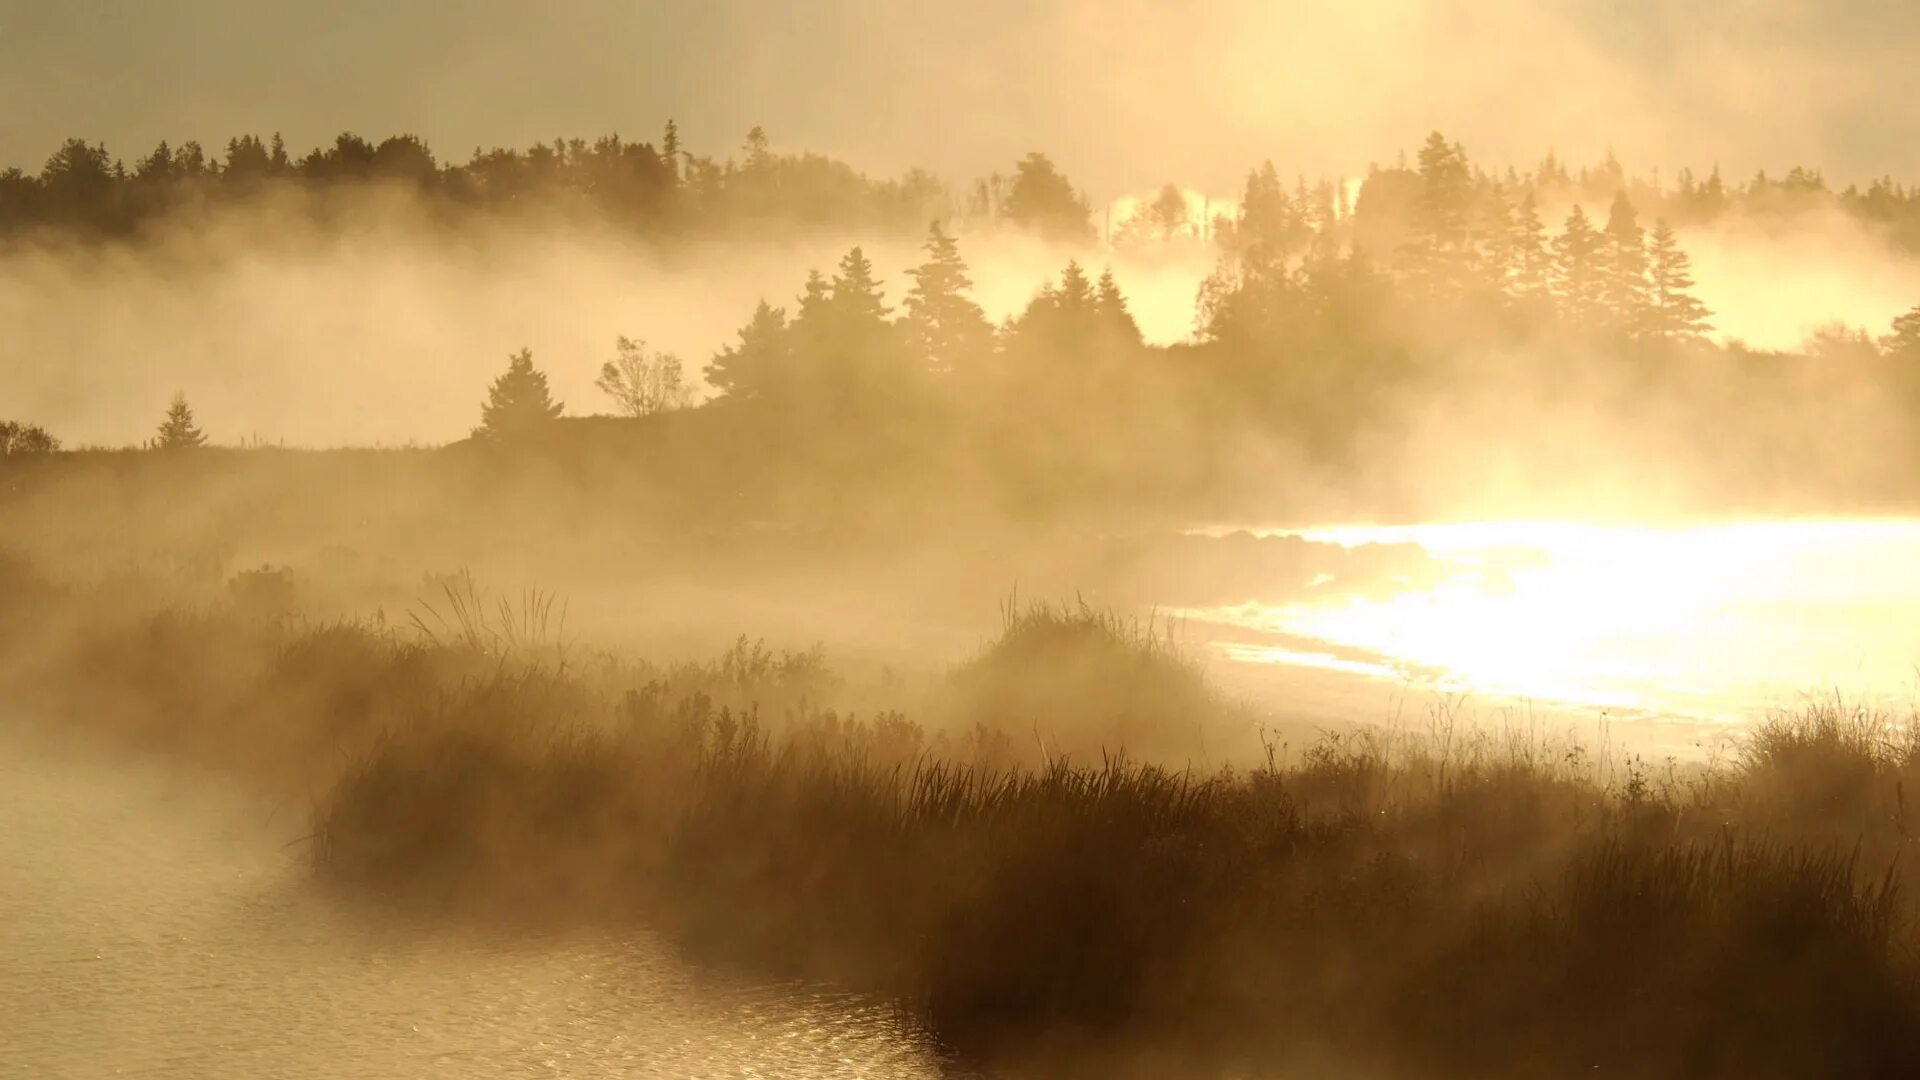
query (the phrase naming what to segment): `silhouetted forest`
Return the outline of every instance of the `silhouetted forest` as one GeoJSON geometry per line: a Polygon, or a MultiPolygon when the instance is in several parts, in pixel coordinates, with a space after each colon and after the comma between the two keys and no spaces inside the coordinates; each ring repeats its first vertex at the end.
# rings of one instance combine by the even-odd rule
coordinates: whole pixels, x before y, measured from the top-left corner
{"type": "MultiPolygon", "coordinates": [[[[1092,240],[1103,227],[1113,241],[1233,232],[1234,215],[1193,211],[1172,183],[1125,220],[1096,222],[1090,201],[1044,153],[1029,153],[1008,172],[982,177],[959,190],[920,168],[895,179],[872,179],[848,164],[813,152],[777,152],[768,133],[756,126],[735,153],[722,157],[692,153],[671,120],[657,141],[567,138],[522,149],[476,147],[464,163],[438,157],[425,140],[407,133],[372,141],[350,132],[299,155],[279,136],[239,135],[214,153],[196,141],[159,145],[131,160],[83,137],[70,138],[35,172],[19,166],[0,171],[0,235],[53,227],[97,235],[124,235],[173,210],[247,200],[275,191],[328,192],[380,183],[410,189],[446,210],[592,210],[660,237],[782,222],[799,225],[919,227],[932,218],[998,218],[1058,240],[1092,240]]],[[[1873,226],[1899,248],[1920,252],[1920,188],[1886,177],[1835,189],[1819,170],[1797,165],[1776,178],[1763,170],[1743,182],[1682,168],[1669,182],[1658,174],[1632,174],[1616,159],[1577,168],[1550,153],[1531,169],[1470,164],[1463,149],[1435,134],[1412,161],[1370,166],[1354,198],[1345,182],[1301,176],[1288,185],[1270,163],[1250,177],[1243,212],[1259,206],[1270,238],[1285,237],[1296,243],[1331,222],[1352,217],[1370,253],[1389,253],[1413,206],[1431,198],[1437,168],[1459,194],[1479,203],[1499,191],[1514,205],[1531,196],[1536,205],[1605,204],[1624,194],[1643,216],[1683,229],[1733,215],[1782,217],[1833,209],[1873,226]]]]}
{"type": "MultiPolygon", "coordinates": [[[[658,146],[612,139],[476,153],[468,165],[443,165],[411,136],[371,144],[350,135],[296,160],[278,140],[234,139],[220,163],[195,146],[161,147],[128,170],[101,147],[70,141],[36,178],[14,170],[0,184],[0,223],[116,233],[169,211],[285,188],[350,191],[372,180],[408,185],[446,209],[585,207],[662,235],[767,224],[926,229],[923,260],[890,285],[860,246],[798,283],[794,298],[766,297],[703,365],[621,338],[616,361],[516,352],[475,428],[480,447],[560,447],[590,479],[598,461],[622,481],[642,476],[698,505],[723,490],[756,515],[864,513],[946,500],[1033,516],[1071,507],[1167,504],[1203,509],[1308,484],[1361,486],[1365,498],[1401,503],[1445,477],[1458,488],[1491,488],[1517,469],[1533,490],[1611,470],[1629,487],[1659,476],[1726,501],[1775,500],[1811,492],[1830,503],[1911,501],[1920,446],[1909,419],[1920,400],[1920,306],[1880,333],[1836,327],[1788,354],[1753,349],[1714,331],[1713,314],[1699,301],[1680,226],[1734,213],[1772,215],[1833,206],[1882,224],[1895,239],[1920,220],[1920,195],[1887,181],[1835,194],[1811,171],[1736,186],[1683,172],[1673,186],[1630,178],[1617,163],[1574,172],[1551,157],[1530,173],[1485,170],[1438,132],[1407,163],[1372,170],[1361,184],[1286,182],[1271,163],[1251,172],[1237,209],[1200,222],[1178,188],[1142,203],[1115,243],[1209,243],[1218,265],[1199,290],[1191,339],[1167,346],[1145,342],[1120,279],[1103,267],[1090,203],[1046,156],[1034,153],[959,201],[925,173],[878,183],[819,155],[777,155],[756,128],[739,159],[718,161],[685,152],[671,123],[658,146]],[[975,300],[963,243],[983,217],[1059,242],[1066,265],[998,326],[975,300]],[[543,369],[587,365],[624,421],[575,419],[594,405],[553,400],[543,369]],[[1825,448],[1830,416],[1843,414],[1875,452],[1837,457],[1825,448]]],[[[154,446],[199,445],[190,412],[185,442],[172,415],[154,446]]]]}
{"type": "Polygon", "coordinates": [[[464,212],[595,213],[657,239],[784,226],[909,228],[959,213],[997,216],[1052,238],[1092,238],[1087,202],[1043,154],[1028,155],[1007,176],[993,175],[959,198],[934,176],[916,169],[894,180],[873,180],[845,163],[815,153],[779,154],[761,128],[750,130],[737,156],[719,159],[686,151],[671,120],[657,143],[627,141],[618,136],[564,139],[523,149],[475,149],[465,165],[440,161],[424,140],[403,134],[373,142],[348,132],[300,157],[291,153],[280,136],[230,138],[223,155],[211,155],[197,142],[159,145],[130,164],[100,144],[70,138],[35,175],[15,167],[0,173],[0,236],[50,228],[97,236],[128,235],[172,211],[256,200],[276,193],[324,194],[382,185],[409,191],[452,218],[464,212]]]}

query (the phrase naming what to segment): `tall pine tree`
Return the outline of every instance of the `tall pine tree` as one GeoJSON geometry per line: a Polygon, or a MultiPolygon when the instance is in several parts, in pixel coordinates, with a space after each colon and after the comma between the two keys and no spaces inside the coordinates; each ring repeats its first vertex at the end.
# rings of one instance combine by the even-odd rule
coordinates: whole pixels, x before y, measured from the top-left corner
{"type": "Polygon", "coordinates": [[[1571,211],[1562,233],[1553,240],[1552,292],[1563,318],[1583,328],[1593,328],[1605,323],[1606,303],[1606,263],[1603,237],[1594,228],[1584,209],[1577,205],[1571,211]]]}
{"type": "Polygon", "coordinates": [[[1643,230],[1638,225],[1636,211],[1624,192],[1617,192],[1614,198],[1603,234],[1604,280],[1604,300],[1608,325],[1620,332],[1636,336],[1644,331],[1648,317],[1647,255],[1643,230]]]}
{"type": "Polygon", "coordinates": [[[925,248],[927,260],[907,273],[914,283],[904,299],[903,327],[911,343],[930,371],[945,372],[959,370],[986,353],[992,347],[993,331],[980,306],[967,295],[973,285],[954,239],[937,221],[931,225],[925,248]]]}
{"type": "MultiPolygon", "coordinates": [[[[1679,246],[1673,230],[1664,219],[1657,219],[1649,244],[1648,333],[1652,336],[1683,342],[1698,340],[1710,327],[1710,312],[1691,292],[1694,282],[1690,272],[1690,258],[1679,246]]],[[[1920,336],[1920,318],[1916,318],[1915,331],[1920,336]]]]}
{"type": "Polygon", "coordinates": [[[1524,304],[1545,303],[1550,302],[1554,274],[1553,259],[1546,230],[1539,214],[1533,191],[1529,189],[1523,195],[1514,214],[1508,252],[1510,260],[1508,279],[1513,296],[1524,304]]]}

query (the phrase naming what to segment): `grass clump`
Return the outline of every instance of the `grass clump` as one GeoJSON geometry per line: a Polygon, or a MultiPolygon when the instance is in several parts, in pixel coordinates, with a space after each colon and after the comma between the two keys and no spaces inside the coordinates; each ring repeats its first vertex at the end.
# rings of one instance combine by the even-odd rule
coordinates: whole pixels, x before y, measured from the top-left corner
{"type": "Polygon", "coordinates": [[[1128,756],[1115,733],[1167,753],[1228,713],[1162,631],[1080,608],[1027,608],[926,704],[951,730],[927,729],[898,712],[840,708],[841,684],[817,653],[776,653],[745,639],[713,662],[659,666],[580,654],[541,634],[549,607],[460,602],[453,617],[407,633],[352,622],[317,626],[219,611],[103,620],[35,659],[35,685],[114,708],[103,714],[188,752],[311,785],[316,794],[313,865],[334,886],[488,918],[646,920],[702,957],[843,984],[889,998],[960,1057],[1036,1075],[1315,1074],[1524,1077],[1594,1072],[1677,1077],[1912,1075],[1920,1070],[1920,1000],[1912,903],[1899,882],[1912,857],[1903,811],[1911,726],[1857,710],[1813,710],[1760,723],[1737,761],[1692,775],[1593,756],[1529,730],[1472,729],[1443,706],[1424,732],[1362,730],[1232,767],[1171,766],[1128,756]],[[1024,734],[1046,750],[1029,759],[1009,751],[1024,734]]]}

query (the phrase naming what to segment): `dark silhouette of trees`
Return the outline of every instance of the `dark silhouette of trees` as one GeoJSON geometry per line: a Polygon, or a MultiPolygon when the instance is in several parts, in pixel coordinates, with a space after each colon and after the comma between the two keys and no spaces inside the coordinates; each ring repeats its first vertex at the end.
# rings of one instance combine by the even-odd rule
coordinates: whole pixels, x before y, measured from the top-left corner
{"type": "Polygon", "coordinates": [[[1463,147],[1449,142],[1438,131],[1429,135],[1419,154],[1419,193],[1415,206],[1413,236],[1404,253],[1408,275],[1416,288],[1442,300],[1459,297],[1467,288],[1475,259],[1468,226],[1472,207],[1471,177],[1463,147]]]}
{"type": "MultiPolygon", "coordinates": [[[[739,400],[777,396],[792,377],[792,360],[787,317],[784,309],[771,307],[763,298],[750,320],[738,333],[738,342],[722,348],[705,370],[707,380],[723,397],[739,400]]],[[[820,286],[823,294],[825,286],[822,280],[820,286]]]]}
{"type": "Polygon", "coordinates": [[[0,458],[20,458],[49,454],[59,450],[60,442],[40,426],[13,421],[0,421],[0,458]]]}
{"type": "Polygon", "coordinates": [[[906,273],[914,281],[903,301],[902,330],[929,372],[961,371],[983,359],[993,349],[994,333],[980,306],[968,294],[973,284],[954,238],[935,221],[924,246],[926,261],[906,273]]]}
{"type": "Polygon", "coordinates": [[[1137,347],[1143,343],[1141,331],[1110,268],[1105,268],[1096,286],[1094,296],[1094,308],[1102,321],[1104,335],[1129,347],[1137,347]]]}
{"type": "Polygon", "coordinates": [[[1904,358],[1920,360],[1920,303],[1916,306],[1893,320],[1891,333],[1885,340],[1885,348],[1891,354],[1904,358]]]}
{"type": "MultiPolygon", "coordinates": [[[[1710,329],[1709,314],[1705,305],[1692,295],[1694,283],[1690,270],[1690,259],[1680,247],[1672,229],[1664,219],[1658,219],[1652,233],[1648,253],[1648,336],[1683,342],[1697,341],[1710,329]]],[[[1915,331],[1920,332],[1920,319],[1916,319],[1915,331]]]]}
{"type": "Polygon", "coordinates": [[[682,361],[675,355],[648,348],[645,342],[622,336],[616,340],[616,359],[603,364],[595,385],[611,398],[622,415],[637,418],[686,407],[694,400],[694,388],[684,380],[682,361]]]}
{"type": "Polygon", "coordinates": [[[158,429],[153,445],[158,450],[176,450],[202,447],[206,442],[206,436],[197,426],[193,412],[184,395],[177,392],[171,401],[164,419],[158,429]]]}
{"type": "Polygon", "coordinates": [[[742,162],[699,157],[684,149],[678,126],[669,121],[659,148],[609,135],[593,140],[560,140],[523,149],[476,149],[465,164],[439,161],[424,140],[405,133],[374,142],[348,131],[296,160],[277,133],[268,144],[252,133],[228,139],[222,161],[209,157],[197,143],[160,146],[122,170],[104,147],[73,139],[59,149],[37,176],[13,169],[0,173],[0,230],[49,226],[107,235],[128,232],[150,219],[181,207],[216,208],[222,199],[247,198],[269,183],[294,192],[320,192],[372,182],[409,187],[424,201],[468,212],[591,207],[660,239],[743,227],[860,226],[914,227],[952,211],[952,202],[936,178],[918,169],[897,180],[871,180],[847,165],[816,154],[782,155],[761,128],[749,134],[742,162]]]}
{"type": "Polygon", "coordinates": [[[1095,235],[1088,203],[1046,155],[1036,152],[1029,154],[1019,162],[999,213],[1007,220],[1051,240],[1067,242],[1091,241],[1095,235]]]}
{"type": "Polygon", "coordinates": [[[1215,228],[1221,250],[1245,265],[1267,269],[1279,265],[1303,247],[1312,233],[1289,197],[1272,162],[1268,162],[1248,175],[1238,218],[1224,218],[1215,228]]]}
{"type": "Polygon", "coordinates": [[[1646,246],[1644,233],[1638,224],[1636,211],[1624,192],[1615,195],[1603,234],[1602,253],[1604,281],[1603,298],[1608,326],[1618,332],[1633,335],[1648,329],[1649,313],[1646,246]]]}
{"type": "Polygon", "coordinates": [[[562,414],[563,406],[551,398],[546,375],[534,367],[531,349],[523,349],[509,357],[508,369],[491,383],[487,401],[483,404],[481,425],[474,432],[475,438],[485,441],[519,440],[538,435],[562,414]]]}
{"type": "Polygon", "coordinates": [[[1594,228],[1584,209],[1576,204],[1570,213],[1562,232],[1552,242],[1553,258],[1552,290],[1563,315],[1577,325],[1596,327],[1603,325],[1606,311],[1608,273],[1604,239],[1594,228]]]}
{"type": "Polygon", "coordinates": [[[1512,231],[1508,248],[1511,264],[1507,281],[1513,295],[1519,302],[1537,307],[1551,302],[1554,269],[1552,250],[1532,192],[1528,191],[1522,197],[1512,219],[1512,231]]]}

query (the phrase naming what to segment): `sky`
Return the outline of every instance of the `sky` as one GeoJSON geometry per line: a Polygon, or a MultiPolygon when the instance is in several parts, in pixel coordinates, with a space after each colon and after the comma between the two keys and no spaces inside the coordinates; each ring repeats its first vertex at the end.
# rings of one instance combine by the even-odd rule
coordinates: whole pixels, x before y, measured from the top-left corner
{"type": "Polygon", "coordinates": [[[163,138],[220,147],[235,133],[280,131],[301,151],[347,129],[375,137],[404,130],[425,137],[442,156],[463,160],[474,148],[608,133],[653,140],[668,116],[678,120],[691,150],[725,156],[759,123],[781,149],[827,151],[881,175],[920,165],[959,182],[1002,168],[1032,149],[1046,150],[1096,199],[1172,182],[1230,192],[1249,167],[1271,157],[1285,172],[1351,176],[1443,129],[1481,162],[1530,164],[1550,148],[1579,163],[1614,151],[1633,168],[1722,165],[1737,175],[1814,163],[1838,181],[1920,173],[1920,3],[1909,0],[1535,0],[1305,0],[948,0],[687,0],[343,0],[295,5],[243,0],[0,0],[0,164],[37,168],[65,136],[83,135],[130,159],[163,138]]]}

